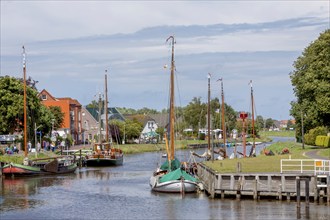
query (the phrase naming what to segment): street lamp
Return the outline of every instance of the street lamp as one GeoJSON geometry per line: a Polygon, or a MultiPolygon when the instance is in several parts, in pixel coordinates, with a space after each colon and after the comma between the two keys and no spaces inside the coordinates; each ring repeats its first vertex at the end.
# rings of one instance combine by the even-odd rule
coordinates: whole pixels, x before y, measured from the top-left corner
{"type": "Polygon", "coordinates": [[[38,128],[35,122],[35,127],[34,132],[35,130],[34,134],[35,132],[35,146],[36,152],[38,150],[37,147],[37,129],[41,127],[41,125],[38,126],[38,128]]]}

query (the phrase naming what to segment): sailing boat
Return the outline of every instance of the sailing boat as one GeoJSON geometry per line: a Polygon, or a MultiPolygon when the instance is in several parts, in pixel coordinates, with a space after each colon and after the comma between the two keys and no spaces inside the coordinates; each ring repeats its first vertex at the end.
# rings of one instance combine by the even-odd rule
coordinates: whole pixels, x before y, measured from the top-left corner
{"type": "Polygon", "coordinates": [[[24,113],[24,142],[23,140],[24,148],[24,154],[25,158],[24,159],[23,164],[10,163],[4,166],[2,170],[3,175],[8,176],[25,176],[46,175],[57,174],[72,173],[76,171],[77,165],[71,158],[67,157],[62,157],[40,158],[32,160],[28,160],[27,143],[27,100],[26,77],[26,68],[25,49],[23,45],[23,75],[24,95],[23,99],[24,113]]]}
{"type": "Polygon", "coordinates": [[[101,116],[102,104],[101,95],[99,95],[99,138],[98,143],[94,144],[93,154],[89,156],[86,157],[86,162],[87,166],[115,166],[122,165],[123,163],[123,153],[121,149],[117,148],[111,147],[109,140],[109,134],[108,113],[108,109],[107,86],[107,74],[105,74],[105,103],[104,107],[105,117],[105,138],[106,142],[102,144],[101,121],[101,116]]]}
{"type": "Polygon", "coordinates": [[[167,161],[160,166],[153,174],[150,179],[149,183],[153,191],[159,192],[180,193],[193,192],[197,191],[197,179],[192,176],[185,171],[181,167],[181,162],[175,157],[174,140],[174,126],[175,122],[174,111],[174,52],[174,45],[175,41],[173,36],[171,36],[165,41],[167,42],[171,39],[172,49],[171,71],[170,80],[170,100],[169,123],[169,138],[170,144],[168,144],[167,134],[165,134],[166,145],[167,155],[167,161]]]}
{"type": "Polygon", "coordinates": [[[255,136],[257,135],[255,135],[254,114],[254,100],[253,93],[252,80],[250,80],[250,84],[249,82],[251,89],[251,98],[252,114],[252,132],[253,142],[250,152],[249,156],[251,157],[256,155],[255,148],[256,143],[255,142],[255,136]]]}

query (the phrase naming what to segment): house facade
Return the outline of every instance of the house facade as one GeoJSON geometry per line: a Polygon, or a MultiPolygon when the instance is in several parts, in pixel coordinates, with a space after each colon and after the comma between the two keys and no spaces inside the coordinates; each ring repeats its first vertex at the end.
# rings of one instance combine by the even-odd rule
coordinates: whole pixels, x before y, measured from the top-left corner
{"type": "Polygon", "coordinates": [[[49,93],[49,92],[44,89],[38,94],[38,95],[43,105],[47,106],[48,107],[53,106],[57,106],[61,108],[61,110],[64,114],[64,118],[62,126],[56,131],[61,135],[61,136],[65,134],[71,134],[72,137],[75,142],[75,144],[79,144],[82,143],[83,138],[82,117],[81,112],[82,114],[82,105],[76,100],[71,98],[65,97],[67,98],[56,98],[49,93]]]}
{"type": "MultiPolygon", "coordinates": [[[[96,139],[100,134],[100,129],[101,131],[102,138],[106,137],[105,136],[106,131],[105,127],[106,122],[105,109],[101,107],[101,112],[99,112],[99,108],[82,107],[82,112],[83,134],[83,140],[86,142],[90,143],[96,139]],[[99,125],[99,120],[101,121],[101,125],[99,125]]],[[[125,121],[125,119],[116,108],[109,108],[107,109],[108,113],[108,123],[112,120],[116,120],[125,121]]]]}
{"type": "Polygon", "coordinates": [[[151,138],[158,138],[158,134],[156,132],[158,125],[156,122],[156,120],[151,117],[147,115],[125,115],[125,118],[130,120],[134,120],[134,119],[141,123],[143,126],[143,130],[141,131],[139,139],[140,139],[140,142],[148,141],[151,138]]]}

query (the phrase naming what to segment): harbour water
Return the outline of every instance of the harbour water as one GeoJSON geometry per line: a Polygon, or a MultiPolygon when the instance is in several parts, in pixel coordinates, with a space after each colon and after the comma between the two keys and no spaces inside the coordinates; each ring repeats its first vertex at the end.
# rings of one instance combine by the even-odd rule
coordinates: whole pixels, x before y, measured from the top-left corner
{"type": "MultiPolygon", "coordinates": [[[[28,178],[2,178],[0,190],[0,219],[105,219],[326,219],[330,219],[330,208],[324,204],[310,203],[308,209],[303,202],[299,211],[295,202],[259,200],[260,201],[228,199],[210,199],[205,193],[184,194],[186,195],[152,193],[148,184],[153,170],[161,159],[161,153],[157,152],[125,155],[124,165],[117,167],[94,168],[86,167],[77,170],[74,174],[28,178]]],[[[189,150],[180,151],[178,155],[184,159],[189,159],[189,150]]]]}

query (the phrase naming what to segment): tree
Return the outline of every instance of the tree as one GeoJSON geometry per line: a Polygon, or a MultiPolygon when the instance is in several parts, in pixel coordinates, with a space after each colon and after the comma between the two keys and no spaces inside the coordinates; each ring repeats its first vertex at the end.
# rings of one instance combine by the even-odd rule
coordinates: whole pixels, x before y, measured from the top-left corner
{"type": "MultiPolygon", "coordinates": [[[[3,76],[5,77],[0,77],[0,134],[12,134],[15,132],[22,132],[24,128],[24,103],[23,97],[24,91],[23,80],[8,76],[3,76]]],[[[51,126],[51,122],[52,114],[50,110],[43,106],[40,100],[37,96],[38,92],[35,87],[35,84],[29,85],[27,87],[27,103],[27,117],[28,139],[33,140],[34,138],[34,133],[35,125],[40,126],[39,130],[41,130],[43,134],[48,131],[51,126]]]]}
{"type": "Polygon", "coordinates": [[[53,116],[54,122],[54,129],[60,128],[62,126],[64,119],[64,114],[59,106],[50,106],[49,109],[50,111],[54,117],[53,116]]]}
{"type": "Polygon", "coordinates": [[[265,127],[265,122],[262,116],[258,115],[256,118],[256,127],[260,129],[259,130],[266,128],[265,127]]]}
{"type": "Polygon", "coordinates": [[[207,113],[207,106],[201,102],[201,97],[194,97],[190,103],[185,107],[184,112],[184,119],[187,124],[192,127],[192,129],[196,132],[198,132],[198,130],[200,127],[204,127],[206,124],[206,120],[205,116],[207,113]]]}
{"type": "Polygon", "coordinates": [[[301,125],[303,124],[305,132],[307,132],[311,129],[320,126],[330,127],[330,45],[330,29],[327,29],[313,42],[303,51],[302,55],[297,58],[293,65],[295,70],[290,73],[291,82],[294,88],[293,90],[297,100],[291,102],[291,108],[290,112],[296,121],[296,135],[299,140],[301,140],[301,125]]]}

